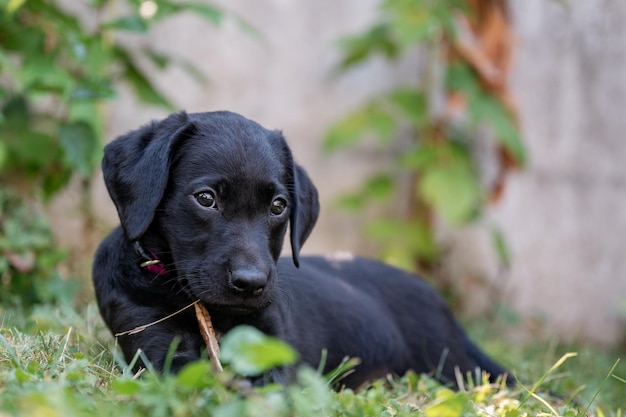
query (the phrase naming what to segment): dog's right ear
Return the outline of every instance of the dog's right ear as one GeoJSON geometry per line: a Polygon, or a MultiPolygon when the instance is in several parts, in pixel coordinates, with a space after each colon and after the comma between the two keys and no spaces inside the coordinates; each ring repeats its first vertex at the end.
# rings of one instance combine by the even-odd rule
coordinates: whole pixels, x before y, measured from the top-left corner
{"type": "Polygon", "coordinates": [[[172,148],[178,139],[193,134],[195,128],[185,112],[179,112],[159,122],[154,122],[119,137],[105,147],[102,168],[105,183],[118,212],[122,227],[128,239],[132,241],[139,239],[145,232],[154,218],[155,211],[164,194],[168,179],[172,148]]]}

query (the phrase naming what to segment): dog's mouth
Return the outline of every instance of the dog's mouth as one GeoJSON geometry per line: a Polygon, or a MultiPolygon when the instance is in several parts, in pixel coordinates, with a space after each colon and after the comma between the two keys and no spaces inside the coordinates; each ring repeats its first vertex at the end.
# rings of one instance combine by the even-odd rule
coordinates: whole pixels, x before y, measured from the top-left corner
{"type": "Polygon", "coordinates": [[[200,301],[210,310],[223,315],[236,316],[244,316],[258,313],[271,305],[271,301],[252,303],[242,303],[232,304],[218,303],[202,300],[200,301]]]}
{"type": "Polygon", "coordinates": [[[253,314],[265,308],[267,306],[260,307],[245,305],[209,305],[209,309],[210,308],[224,314],[239,316],[241,316],[253,314]]]}
{"type": "Polygon", "coordinates": [[[193,297],[191,298],[199,299],[202,304],[211,311],[215,311],[222,314],[239,316],[248,315],[260,312],[270,306],[272,300],[267,297],[260,299],[236,300],[220,300],[218,301],[211,297],[200,297],[193,297]]]}
{"type": "Polygon", "coordinates": [[[271,297],[267,296],[263,296],[256,298],[224,297],[207,296],[206,293],[204,296],[196,297],[195,298],[200,300],[202,304],[210,310],[226,315],[239,316],[251,315],[259,312],[265,309],[271,305],[272,301],[271,297]]]}

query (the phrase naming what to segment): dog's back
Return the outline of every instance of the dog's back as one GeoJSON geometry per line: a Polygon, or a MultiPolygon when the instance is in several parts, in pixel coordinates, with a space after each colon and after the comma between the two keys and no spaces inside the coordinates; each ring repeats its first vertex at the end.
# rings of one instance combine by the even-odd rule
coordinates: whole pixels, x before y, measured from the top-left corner
{"type": "Polygon", "coordinates": [[[346,357],[358,357],[362,363],[351,380],[369,379],[364,376],[382,376],[388,373],[402,374],[411,369],[417,372],[429,373],[438,379],[456,384],[456,367],[462,378],[479,370],[486,371],[492,380],[507,372],[486,356],[467,336],[435,289],[418,277],[380,262],[358,257],[341,259],[324,257],[302,257],[299,271],[284,259],[279,260],[280,281],[287,289],[288,299],[283,307],[292,320],[302,328],[289,340],[302,352],[306,361],[312,364],[319,363],[320,347],[328,349],[326,371],[331,370],[346,357]]]}

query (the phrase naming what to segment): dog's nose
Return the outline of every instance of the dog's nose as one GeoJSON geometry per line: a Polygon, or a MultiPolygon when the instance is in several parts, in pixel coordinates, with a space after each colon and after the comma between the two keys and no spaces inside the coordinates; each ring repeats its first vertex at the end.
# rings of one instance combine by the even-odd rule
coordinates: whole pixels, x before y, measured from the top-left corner
{"type": "Polygon", "coordinates": [[[261,295],[267,284],[268,274],[262,271],[254,269],[242,268],[244,269],[238,269],[232,272],[230,283],[232,287],[236,292],[257,297],[261,295]]]}

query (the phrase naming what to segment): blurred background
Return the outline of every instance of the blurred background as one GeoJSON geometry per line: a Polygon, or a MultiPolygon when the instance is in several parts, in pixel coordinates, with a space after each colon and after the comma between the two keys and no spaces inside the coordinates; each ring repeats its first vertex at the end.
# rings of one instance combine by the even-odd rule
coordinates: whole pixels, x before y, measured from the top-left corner
{"type": "Polygon", "coordinates": [[[508,340],[530,340],[547,335],[604,347],[623,346],[626,334],[626,260],[623,241],[626,230],[625,158],[626,102],[626,3],[620,0],[589,1],[407,0],[228,1],[94,0],[85,1],[5,0],[0,3],[0,298],[4,305],[91,301],[90,261],[97,244],[119,221],[98,171],[102,145],[120,134],[175,111],[232,110],[286,135],[296,159],[308,172],[319,189],[322,209],[318,224],[303,249],[305,253],[351,252],[376,257],[420,273],[444,293],[457,313],[469,321],[498,319],[508,340]]]}

